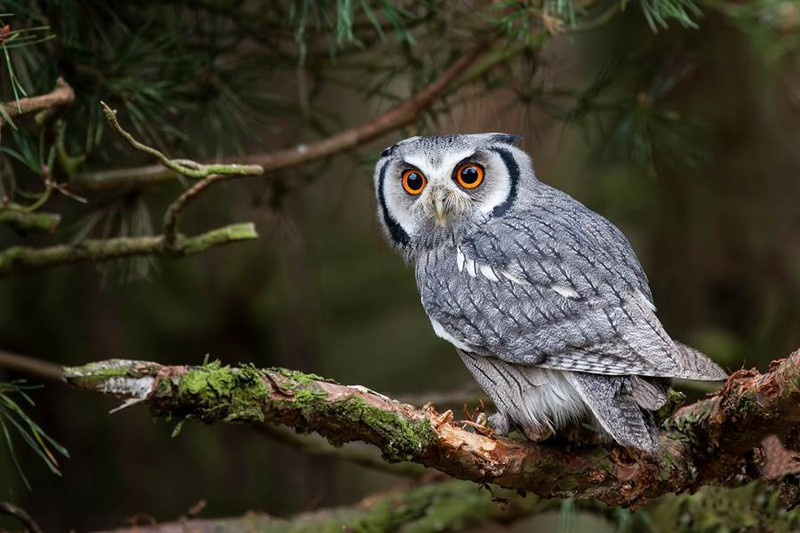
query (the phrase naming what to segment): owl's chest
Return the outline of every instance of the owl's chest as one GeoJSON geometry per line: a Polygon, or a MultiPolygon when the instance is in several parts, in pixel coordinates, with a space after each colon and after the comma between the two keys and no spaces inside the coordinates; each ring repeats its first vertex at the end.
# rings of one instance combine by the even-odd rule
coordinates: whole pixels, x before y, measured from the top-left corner
{"type": "Polygon", "coordinates": [[[462,276],[464,270],[459,271],[457,262],[458,258],[458,247],[453,244],[448,244],[428,250],[419,256],[415,268],[415,273],[417,285],[423,306],[429,315],[437,315],[441,313],[450,313],[459,312],[464,291],[469,289],[469,280],[462,276]]]}
{"type": "Polygon", "coordinates": [[[505,315],[510,294],[507,280],[503,280],[484,264],[465,256],[458,246],[450,244],[431,250],[420,256],[416,264],[416,279],[423,307],[431,320],[433,328],[437,335],[445,339],[458,348],[472,352],[487,353],[503,347],[510,340],[519,336],[509,329],[515,326],[505,315]]]}

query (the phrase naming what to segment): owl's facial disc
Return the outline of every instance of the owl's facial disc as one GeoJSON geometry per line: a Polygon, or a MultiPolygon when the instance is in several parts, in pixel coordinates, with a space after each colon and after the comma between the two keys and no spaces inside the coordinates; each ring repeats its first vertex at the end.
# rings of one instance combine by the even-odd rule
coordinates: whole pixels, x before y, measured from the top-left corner
{"type": "Polygon", "coordinates": [[[391,243],[410,252],[414,245],[432,245],[472,224],[479,224],[494,216],[500,216],[514,205],[519,188],[528,185],[520,182],[522,177],[531,183],[535,183],[528,156],[512,145],[515,139],[507,135],[488,133],[412,138],[399,142],[383,151],[374,176],[380,217],[391,243]]]}

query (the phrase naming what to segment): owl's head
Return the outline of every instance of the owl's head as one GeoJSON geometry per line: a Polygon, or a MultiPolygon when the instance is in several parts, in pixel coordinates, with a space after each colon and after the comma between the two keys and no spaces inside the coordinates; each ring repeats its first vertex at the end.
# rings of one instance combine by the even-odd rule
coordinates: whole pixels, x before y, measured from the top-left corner
{"type": "Polygon", "coordinates": [[[480,223],[490,218],[502,216],[514,206],[521,190],[531,188],[536,182],[529,156],[514,145],[520,137],[499,133],[482,133],[408,138],[384,150],[377,163],[374,177],[378,208],[378,216],[391,243],[407,253],[420,246],[433,245],[457,233],[470,224],[480,223]]]}

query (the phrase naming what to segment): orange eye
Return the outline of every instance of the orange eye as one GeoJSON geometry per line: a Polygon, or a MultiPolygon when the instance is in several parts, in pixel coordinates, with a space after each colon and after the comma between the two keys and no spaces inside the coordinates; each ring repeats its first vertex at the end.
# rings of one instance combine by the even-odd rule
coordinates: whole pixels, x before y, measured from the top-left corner
{"type": "Polygon", "coordinates": [[[405,191],[412,195],[416,195],[420,194],[426,185],[427,181],[423,174],[416,170],[411,169],[403,172],[402,179],[402,184],[405,191]]]}
{"type": "Polygon", "coordinates": [[[477,187],[482,183],[484,176],[484,168],[476,163],[467,163],[460,166],[456,173],[456,180],[459,185],[467,189],[472,189],[477,187]]]}

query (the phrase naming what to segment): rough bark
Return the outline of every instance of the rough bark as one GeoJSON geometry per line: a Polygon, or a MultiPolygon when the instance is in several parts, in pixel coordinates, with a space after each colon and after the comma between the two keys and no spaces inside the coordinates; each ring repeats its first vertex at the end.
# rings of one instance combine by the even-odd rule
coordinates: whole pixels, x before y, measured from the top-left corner
{"type": "MultiPolygon", "coordinates": [[[[276,368],[262,370],[251,366],[229,367],[214,363],[197,367],[160,365],[148,362],[111,360],[65,369],[66,380],[73,386],[148,404],[155,415],[175,420],[196,419],[207,423],[284,424],[302,432],[316,431],[335,444],[359,440],[377,446],[387,461],[412,461],[465,480],[532,492],[543,497],[593,498],[611,505],[638,507],[649,499],[668,493],[691,491],[708,484],[736,486],[760,477],[771,452],[760,444],[770,434],[783,440],[800,419],[800,350],[784,360],[774,362],[767,374],[744,370],[734,373],[719,393],[678,410],[664,421],[658,451],[650,454],[609,445],[536,444],[508,438],[493,438],[469,431],[428,406],[421,408],[401,403],[359,386],[342,385],[318,376],[276,368]]],[[[788,505],[795,505],[796,491],[784,490],[788,505]]],[[[784,489],[792,484],[782,479],[784,489]]]]}

